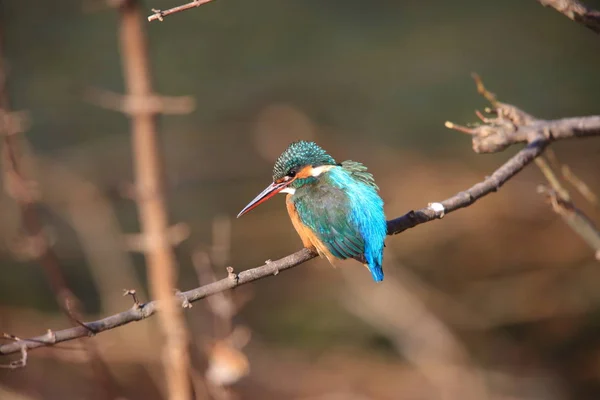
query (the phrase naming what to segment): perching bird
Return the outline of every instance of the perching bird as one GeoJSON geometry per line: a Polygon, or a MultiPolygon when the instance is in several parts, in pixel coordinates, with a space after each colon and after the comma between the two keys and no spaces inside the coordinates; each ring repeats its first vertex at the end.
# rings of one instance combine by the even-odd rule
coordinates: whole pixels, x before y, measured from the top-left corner
{"type": "Polygon", "coordinates": [[[299,141],[293,143],[280,155],[275,164],[273,172],[273,183],[254,199],[238,214],[238,218],[278,193],[287,193],[286,204],[291,220],[305,247],[315,250],[333,265],[335,259],[344,259],[353,258],[364,264],[370,271],[375,281],[382,281],[384,276],[382,266],[384,243],[387,231],[382,199],[377,192],[379,188],[365,166],[358,162],[348,161],[338,163],[318,145],[312,142],[299,141]]]}

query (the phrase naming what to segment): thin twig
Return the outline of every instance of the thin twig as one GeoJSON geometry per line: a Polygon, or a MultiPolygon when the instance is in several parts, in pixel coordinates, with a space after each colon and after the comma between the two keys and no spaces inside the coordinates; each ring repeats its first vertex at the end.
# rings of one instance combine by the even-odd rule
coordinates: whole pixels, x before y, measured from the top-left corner
{"type": "Polygon", "coordinates": [[[28,351],[26,346],[25,345],[21,345],[21,355],[20,359],[13,361],[8,364],[0,364],[0,368],[3,369],[14,369],[26,367],[27,363],[28,351]]]}
{"type": "Polygon", "coordinates": [[[544,157],[538,157],[535,161],[538,167],[552,188],[560,197],[564,201],[571,201],[571,197],[568,191],[563,187],[558,178],[554,173],[551,167],[544,157]]]}
{"type": "Polygon", "coordinates": [[[214,0],[195,0],[195,1],[163,11],[158,9],[151,9],[155,13],[147,17],[149,22],[156,20],[163,21],[164,17],[176,13],[200,6],[206,3],[213,1],[214,0]]]}
{"type": "Polygon", "coordinates": [[[552,189],[541,187],[540,192],[547,195],[552,206],[553,211],[560,215],[563,219],[571,228],[576,233],[595,251],[596,258],[600,259],[600,232],[591,219],[575,206],[568,191],[564,188],[557,176],[550,166],[543,157],[536,158],[536,163],[544,175],[552,189]]]}
{"type": "Polygon", "coordinates": [[[577,0],[536,0],[545,7],[549,6],[553,8],[557,11],[563,14],[574,21],[582,24],[596,33],[600,34],[600,12],[589,8],[579,1],[577,0]]]}
{"type": "Polygon", "coordinates": [[[561,172],[562,178],[577,190],[581,196],[583,196],[588,202],[594,206],[598,206],[598,196],[592,191],[588,185],[571,170],[569,166],[565,164],[561,164],[552,149],[549,149],[546,154],[548,160],[552,166],[552,167],[561,172]]]}

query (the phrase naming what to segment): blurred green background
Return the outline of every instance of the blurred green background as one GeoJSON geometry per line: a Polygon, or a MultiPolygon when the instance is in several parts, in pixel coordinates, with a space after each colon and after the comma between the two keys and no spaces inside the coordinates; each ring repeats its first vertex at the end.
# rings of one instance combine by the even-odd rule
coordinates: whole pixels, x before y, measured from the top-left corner
{"type": "MultiPolygon", "coordinates": [[[[600,113],[600,36],[531,0],[482,1],[221,0],[144,25],[147,33],[155,92],[169,96],[193,96],[197,105],[191,114],[161,116],[159,123],[168,179],[167,195],[171,221],[189,224],[191,235],[177,250],[181,291],[199,286],[191,255],[200,250],[211,253],[216,277],[224,277],[226,264],[239,271],[294,252],[302,246],[287,216],[281,196],[241,219],[234,219],[239,210],[270,182],[272,163],[291,140],[316,140],[338,160],[351,159],[364,162],[376,176],[390,219],[453,195],[486,177],[518,149],[488,156],[472,153],[469,137],[443,128],[446,120],[463,124],[476,121],[473,111],[489,106],[476,92],[470,73],[476,71],[499,98],[543,119],[600,113]],[[226,250],[214,249],[217,240],[226,250]]],[[[242,398],[423,399],[467,397],[438,396],[422,352],[447,342],[434,336],[415,345],[420,320],[410,300],[394,304],[392,297],[401,292],[423,306],[422,312],[442,329],[482,378],[491,398],[534,399],[597,399],[600,395],[600,273],[592,251],[559,218],[535,188],[545,180],[533,165],[498,192],[438,222],[417,227],[387,241],[385,268],[389,300],[358,263],[347,262],[335,270],[321,259],[234,292],[248,301],[235,317],[235,324],[249,326],[253,336],[247,350],[251,374],[231,390],[242,398]]],[[[131,304],[121,296],[123,287],[145,292],[145,262],[139,253],[128,252],[122,235],[139,232],[135,202],[123,196],[123,187],[132,182],[129,120],[125,115],[98,107],[89,99],[92,88],[124,93],[117,10],[98,0],[4,1],[0,5],[12,107],[28,112],[30,125],[25,135],[35,159],[34,171],[42,192],[40,209],[69,285],[82,302],[88,319],[124,310],[131,304]]],[[[38,263],[19,246],[20,220],[13,198],[1,194],[0,331],[26,337],[66,326],[38,263]]],[[[27,398],[100,398],[99,384],[80,351],[46,349],[32,352],[27,369],[0,372],[0,385],[27,398]]],[[[95,337],[112,374],[127,398],[160,398],[160,354],[154,354],[157,324],[150,320],[95,337]]],[[[591,139],[554,144],[556,156],[599,193],[600,141],[591,139]]],[[[210,310],[202,303],[187,312],[201,375],[204,357],[199,342],[213,334],[210,310]]],[[[178,5],[178,1],[143,1],[144,15],[178,5]]],[[[598,222],[599,211],[574,194],[577,204],[598,222]]],[[[598,10],[600,1],[586,1],[598,10]]]]}

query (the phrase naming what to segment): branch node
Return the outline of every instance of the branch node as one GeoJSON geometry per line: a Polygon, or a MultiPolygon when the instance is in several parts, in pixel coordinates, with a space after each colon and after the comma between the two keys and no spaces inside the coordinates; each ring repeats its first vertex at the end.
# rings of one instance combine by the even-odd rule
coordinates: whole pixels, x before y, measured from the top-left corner
{"type": "Polygon", "coordinates": [[[436,202],[432,202],[434,203],[428,203],[428,208],[430,208],[435,214],[437,218],[442,219],[445,215],[445,208],[442,203],[436,202]]]}
{"type": "Polygon", "coordinates": [[[158,21],[163,22],[164,21],[164,17],[163,13],[164,12],[159,9],[153,9],[155,8],[151,9],[154,14],[148,17],[148,20],[149,22],[153,20],[153,19],[157,19],[158,21]]]}
{"type": "Polygon", "coordinates": [[[181,299],[181,307],[185,309],[191,309],[193,306],[191,302],[188,299],[179,289],[175,289],[175,295],[181,299]]]}
{"type": "Polygon", "coordinates": [[[233,281],[235,281],[234,282],[236,286],[239,282],[239,277],[234,271],[233,267],[229,266],[226,268],[228,280],[229,279],[233,281]]]}
{"type": "Polygon", "coordinates": [[[47,342],[51,344],[55,344],[56,342],[56,336],[54,332],[50,329],[48,329],[46,335],[48,339],[47,338],[47,342]]]}
{"type": "Polygon", "coordinates": [[[133,303],[133,307],[134,309],[138,309],[141,307],[141,303],[139,301],[137,297],[136,291],[133,289],[124,289],[123,296],[131,296],[134,304],[133,303]]]}

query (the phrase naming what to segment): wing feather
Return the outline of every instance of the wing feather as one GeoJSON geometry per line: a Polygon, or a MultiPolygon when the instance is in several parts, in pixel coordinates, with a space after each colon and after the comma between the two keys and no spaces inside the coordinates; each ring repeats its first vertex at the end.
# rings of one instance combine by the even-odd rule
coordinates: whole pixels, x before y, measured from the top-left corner
{"type": "Polygon", "coordinates": [[[358,228],[348,217],[348,199],[342,190],[331,186],[317,185],[305,196],[295,196],[295,205],[302,223],[310,228],[327,247],[335,257],[340,259],[355,258],[364,259],[365,242],[358,228]]]}

